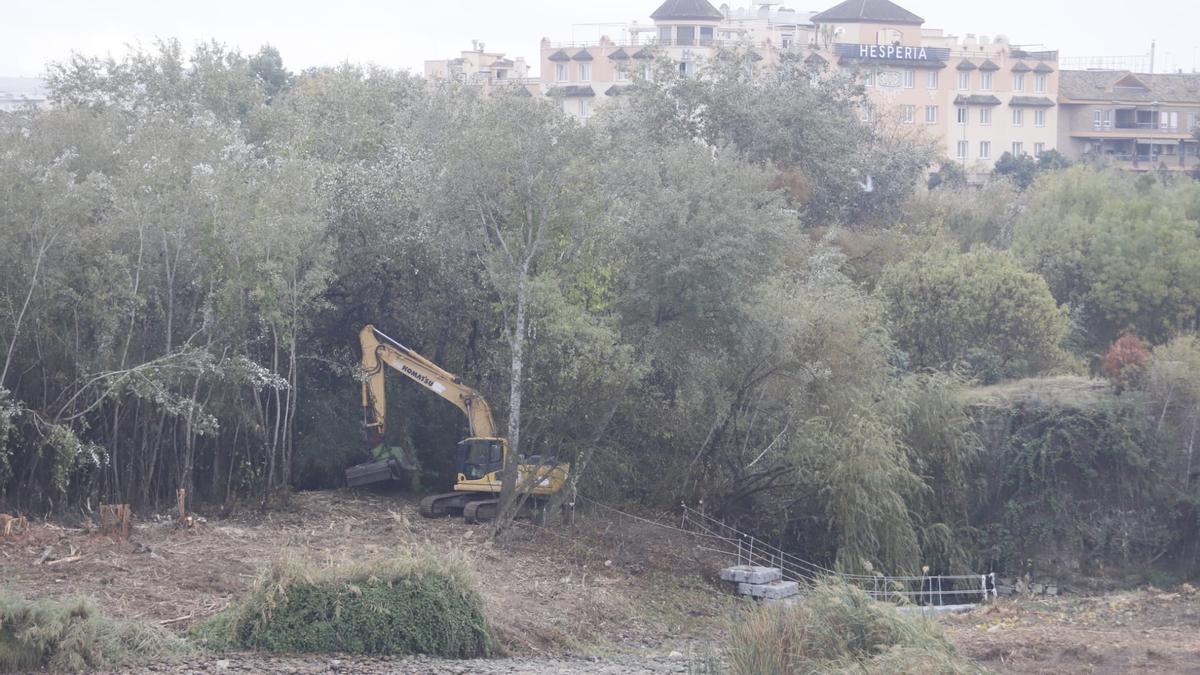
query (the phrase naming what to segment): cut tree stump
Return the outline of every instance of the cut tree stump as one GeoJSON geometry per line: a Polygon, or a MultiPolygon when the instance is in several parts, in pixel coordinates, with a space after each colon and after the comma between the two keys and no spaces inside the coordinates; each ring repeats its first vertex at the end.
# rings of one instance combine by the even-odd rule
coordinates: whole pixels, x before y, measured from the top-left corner
{"type": "Polygon", "coordinates": [[[122,538],[128,538],[130,531],[130,522],[131,510],[129,504],[102,504],[100,508],[101,520],[101,530],[103,534],[120,536],[122,538]]]}

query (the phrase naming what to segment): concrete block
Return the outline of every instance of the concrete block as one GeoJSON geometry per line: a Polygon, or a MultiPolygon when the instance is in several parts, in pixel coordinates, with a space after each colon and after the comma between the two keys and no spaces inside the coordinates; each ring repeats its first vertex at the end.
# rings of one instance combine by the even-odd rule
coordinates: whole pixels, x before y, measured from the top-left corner
{"type": "Polygon", "coordinates": [[[744,565],[721,569],[720,578],[725,581],[738,583],[763,584],[774,582],[782,579],[781,569],[744,565]]]}
{"type": "Polygon", "coordinates": [[[1009,596],[1013,595],[1017,592],[1015,586],[1001,585],[996,585],[996,594],[1000,596],[1009,596]]]}
{"type": "Polygon", "coordinates": [[[797,582],[780,580],[762,584],[738,583],[738,594],[759,598],[766,600],[775,600],[790,597],[799,593],[799,586],[797,582]]]}
{"type": "Polygon", "coordinates": [[[1059,589],[1057,585],[1047,585],[1045,589],[1045,594],[1049,596],[1057,596],[1059,593],[1059,589]]]}

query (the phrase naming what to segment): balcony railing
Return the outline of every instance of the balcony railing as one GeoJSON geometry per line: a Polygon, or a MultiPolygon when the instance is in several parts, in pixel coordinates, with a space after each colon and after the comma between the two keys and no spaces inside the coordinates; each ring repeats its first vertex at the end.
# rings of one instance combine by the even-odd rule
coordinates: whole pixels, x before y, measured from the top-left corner
{"type": "Polygon", "coordinates": [[[670,46],[689,47],[733,47],[748,44],[745,40],[714,38],[695,38],[691,40],[661,39],[657,37],[647,37],[639,40],[621,41],[609,41],[601,45],[600,41],[572,42],[552,42],[547,47],[551,49],[593,48],[642,47],[666,47],[670,46]]]}
{"type": "Polygon", "coordinates": [[[1175,133],[1186,132],[1186,129],[1181,129],[1178,125],[1174,126],[1164,126],[1160,123],[1142,122],[1119,122],[1113,124],[1105,123],[1101,124],[1093,123],[1093,131],[1137,131],[1151,134],[1156,133],[1175,133]]]}

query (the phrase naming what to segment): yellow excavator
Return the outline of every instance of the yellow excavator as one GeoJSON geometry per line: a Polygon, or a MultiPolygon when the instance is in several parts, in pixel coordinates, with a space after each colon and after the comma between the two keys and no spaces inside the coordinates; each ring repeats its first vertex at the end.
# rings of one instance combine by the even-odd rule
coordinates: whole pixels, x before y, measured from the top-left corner
{"type": "MultiPolygon", "coordinates": [[[[360,331],[361,350],[362,400],[365,429],[370,443],[376,447],[382,446],[386,430],[385,366],[395,370],[458,407],[467,417],[470,436],[458,443],[456,454],[457,479],[452,492],[428,496],[420,502],[420,513],[426,517],[438,517],[461,512],[466,522],[484,522],[496,516],[504,466],[510,460],[507,440],[497,435],[490,407],[481,394],[463,383],[461,379],[383,333],[370,324],[360,331]]],[[[518,457],[517,490],[519,494],[528,493],[527,508],[533,509],[563,488],[570,466],[546,457],[518,457]]],[[[393,459],[353,467],[347,471],[348,483],[353,486],[398,478],[404,462],[393,459]]]]}

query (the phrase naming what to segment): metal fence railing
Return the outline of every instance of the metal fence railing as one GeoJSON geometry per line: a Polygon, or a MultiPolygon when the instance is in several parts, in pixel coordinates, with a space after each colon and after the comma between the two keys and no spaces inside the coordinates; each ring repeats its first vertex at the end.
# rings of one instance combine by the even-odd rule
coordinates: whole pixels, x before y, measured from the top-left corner
{"type": "Polygon", "coordinates": [[[802,559],[685,504],[682,508],[680,528],[699,537],[698,548],[725,556],[739,565],[753,565],[780,569],[785,580],[807,584],[824,577],[836,577],[855,585],[877,600],[924,605],[952,605],[977,603],[996,597],[995,574],[894,576],[882,575],[859,575],[842,573],[802,559]]]}

